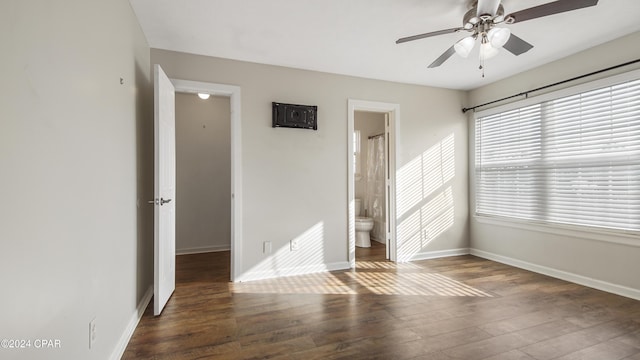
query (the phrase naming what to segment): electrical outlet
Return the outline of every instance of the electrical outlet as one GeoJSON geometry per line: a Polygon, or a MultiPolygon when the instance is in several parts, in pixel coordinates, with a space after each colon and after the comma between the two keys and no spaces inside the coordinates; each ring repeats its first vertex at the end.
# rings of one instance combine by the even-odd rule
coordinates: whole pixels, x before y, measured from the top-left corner
{"type": "Polygon", "coordinates": [[[290,242],[290,247],[291,251],[295,251],[299,250],[299,243],[298,239],[292,239],[290,242]]]}
{"type": "Polygon", "coordinates": [[[91,349],[94,345],[97,337],[96,326],[96,318],[94,318],[90,321],[89,326],[89,348],[91,349]]]}
{"type": "Polygon", "coordinates": [[[263,242],[263,253],[266,254],[270,254],[272,250],[272,246],[270,241],[267,241],[263,242]]]}

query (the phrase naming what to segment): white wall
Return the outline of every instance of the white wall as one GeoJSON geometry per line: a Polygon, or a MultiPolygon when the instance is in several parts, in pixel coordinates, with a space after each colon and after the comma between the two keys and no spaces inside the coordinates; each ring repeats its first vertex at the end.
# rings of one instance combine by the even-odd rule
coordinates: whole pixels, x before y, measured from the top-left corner
{"type": "Polygon", "coordinates": [[[243,240],[239,279],[247,279],[280,275],[348,266],[347,191],[347,142],[352,138],[347,129],[347,102],[349,98],[400,104],[401,118],[398,136],[398,171],[404,173],[405,192],[416,192],[410,196],[404,194],[405,204],[398,222],[405,224],[403,234],[407,251],[423,252],[468,248],[467,141],[466,117],[460,111],[466,94],[457,91],[415,86],[258,64],[152,49],[151,62],[160,64],[171,78],[236,85],[242,88],[243,240]],[[318,131],[271,127],[271,105],[272,101],[318,106],[318,131]],[[428,190],[424,185],[428,175],[424,172],[425,153],[441,146],[446,138],[452,146],[448,162],[452,167],[446,182],[428,190]],[[449,193],[445,226],[438,226],[438,231],[426,232],[433,220],[426,215],[432,200],[444,192],[449,193]],[[299,251],[289,251],[289,241],[295,238],[301,242],[299,251]],[[263,254],[263,241],[270,241],[274,250],[271,254],[263,254]],[[415,223],[416,217],[422,217],[424,221],[415,223]]]}
{"type": "MultiPolygon", "coordinates": [[[[636,298],[640,298],[640,254],[640,240],[636,238],[609,236],[607,241],[591,239],[596,235],[563,232],[553,229],[547,232],[482,223],[471,217],[471,247],[480,251],[479,255],[489,257],[529,268],[636,298]]],[[[640,33],[636,33],[596,47],[575,55],[469,92],[469,105],[482,103],[597,70],[640,58],[640,33]]],[[[622,72],[640,68],[640,63],[625,68],[571,83],[565,87],[622,72]]],[[[473,134],[473,121],[470,119],[470,134],[473,134]]],[[[472,170],[474,156],[472,152],[470,166],[472,170]]]]}
{"type": "Polygon", "coordinates": [[[231,186],[230,141],[230,98],[213,96],[206,100],[202,100],[196,94],[176,93],[176,156],[177,160],[176,191],[176,250],[178,254],[230,250],[231,216],[231,201],[230,192],[231,186]]]}
{"type": "Polygon", "coordinates": [[[108,359],[116,352],[123,335],[136,315],[136,307],[152,284],[152,210],[145,202],[152,197],[152,111],[150,84],[149,49],[128,1],[3,1],[0,13],[0,43],[2,50],[0,73],[0,231],[0,283],[3,289],[0,298],[0,338],[32,340],[32,348],[23,350],[0,349],[0,358],[7,359],[108,359]],[[36,349],[35,339],[60,340],[60,349],[36,349]],[[89,350],[89,321],[96,318],[97,340],[93,349],[89,350]]]}

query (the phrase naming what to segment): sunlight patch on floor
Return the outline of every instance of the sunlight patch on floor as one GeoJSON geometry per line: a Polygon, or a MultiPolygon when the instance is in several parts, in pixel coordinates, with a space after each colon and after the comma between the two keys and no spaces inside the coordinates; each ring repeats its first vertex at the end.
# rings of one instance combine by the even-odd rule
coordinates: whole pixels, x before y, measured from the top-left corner
{"type": "Polygon", "coordinates": [[[434,296],[461,296],[484,297],[491,297],[491,295],[473,287],[439,274],[414,272],[404,272],[399,274],[380,272],[358,272],[347,274],[363,286],[370,292],[381,295],[411,295],[434,296]]]}
{"type": "Polygon", "coordinates": [[[421,267],[415,264],[411,263],[395,263],[388,261],[356,261],[356,267],[358,270],[375,269],[399,269],[397,270],[406,269],[421,269],[421,267]]]}
{"type": "Polygon", "coordinates": [[[421,267],[414,264],[397,264],[382,261],[358,262],[358,270],[328,273],[320,273],[231,284],[231,292],[238,293],[287,294],[318,294],[351,295],[362,294],[420,296],[467,297],[492,297],[492,295],[474,287],[440,274],[420,272],[421,267]],[[393,269],[402,270],[396,273],[393,269]]]}
{"type": "Polygon", "coordinates": [[[357,294],[357,291],[348,286],[339,279],[330,273],[320,273],[316,274],[312,274],[279,278],[275,279],[263,280],[231,284],[231,291],[235,293],[292,294],[337,294],[352,295],[357,294]]]}

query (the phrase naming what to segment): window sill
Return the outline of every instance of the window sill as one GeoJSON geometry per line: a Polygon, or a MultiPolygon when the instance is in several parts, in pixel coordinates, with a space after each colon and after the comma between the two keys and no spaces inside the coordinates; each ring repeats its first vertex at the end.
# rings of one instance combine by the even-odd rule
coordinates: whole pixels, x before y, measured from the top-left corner
{"type": "Polygon", "coordinates": [[[569,225],[542,223],[524,220],[475,214],[472,218],[479,223],[499,226],[564,236],[605,242],[636,247],[640,247],[640,234],[636,232],[617,230],[610,230],[573,226],[569,225]]]}

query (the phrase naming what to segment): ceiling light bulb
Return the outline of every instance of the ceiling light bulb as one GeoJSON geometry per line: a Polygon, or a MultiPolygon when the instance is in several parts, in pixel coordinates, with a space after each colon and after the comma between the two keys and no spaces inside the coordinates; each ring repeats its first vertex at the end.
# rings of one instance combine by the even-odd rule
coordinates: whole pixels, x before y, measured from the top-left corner
{"type": "Polygon", "coordinates": [[[471,35],[460,40],[454,44],[454,49],[458,55],[459,55],[464,58],[468,57],[469,54],[473,48],[475,44],[475,39],[471,35]]]}
{"type": "Polygon", "coordinates": [[[494,27],[488,31],[487,35],[490,43],[496,49],[500,48],[504,46],[508,40],[511,34],[510,30],[507,28],[498,27],[494,27]]]}
{"type": "Polygon", "coordinates": [[[198,97],[201,99],[205,100],[209,98],[210,96],[210,94],[204,93],[198,93],[198,97]]]}
{"type": "Polygon", "coordinates": [[[499,52],[499,50],[493,47],[490,42],[483,42],[480,47],[480,57],[481,61],[482,61],[495,57],[499,52]]]}

